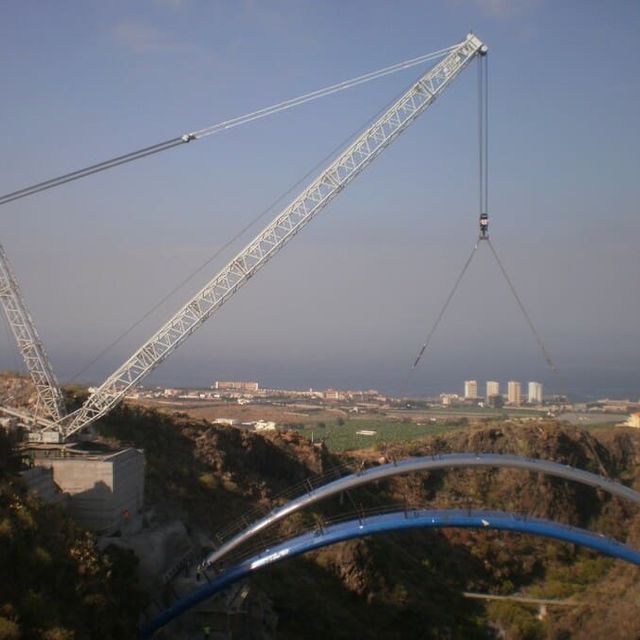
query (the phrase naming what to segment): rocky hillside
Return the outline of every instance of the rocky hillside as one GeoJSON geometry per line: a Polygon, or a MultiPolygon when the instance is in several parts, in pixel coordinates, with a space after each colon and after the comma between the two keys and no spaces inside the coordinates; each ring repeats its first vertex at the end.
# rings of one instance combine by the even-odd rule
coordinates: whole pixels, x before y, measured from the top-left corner
{"type": "Polygon", "coordinates": [[[76,527],[59,505],[45,505],[26,492],[17,473],[19,464],[4,433],[0,431],[0,639],[5,640],[49,640],[114,639],[134,636],[139,613],[146,605],[146,596],[136,588],[136,558],[116,551],[98,552],[94,536],[76,527]]]}
{"type": "MultiPolygon", "coordinates": [[[[551,639],[608,637],[623,640],[640,637],[639,569],[569,545],[523,535],[465,530],[406,532],[347,542],[275,566],[251,579],[253,594],[270,616],[234,630],[234,638],[274,638],[289,640],[304,638],[464,638],[551,639]],[[575,600],[575,608],[550,608],[546,620],[539,620],[534,609],[504,601],[488,605],[462,597],[464,591],[575,600]]],[[[563,424],[517,423],[474,425],[449,435],[337,456],[292,431],[261,434],[126,405],[111,413],[98,428],[104,440],[144,448],[147,458],[146,501],[155,511],[183,521],[187,527],[211,534],[255,510],[265,511],[282,502],[288,489],[347,462],[357,467],[409,456],[461,451],[508,453],[548,459],[600,473],[640,489],[640,437],[631,429],[588,433],[563,424]]],[[[0,638],[58,638],[125,637],[142,605],[128,559],[97,552],[90,537],[74,528],[59,511],[52,511],[25,495],[9,464],[10,457],[5,450],[0,512],[0,574],[13,576],[0,587],[0,638]],[[36,605],[46,600],[49,618],[36,605]]],[[[282,525],[281,533],[290,533],[354,509],[406,504],[439,507],[483,507],[519,511],[593,529],[640,547],[640,520],[634,507],[601,491],[528,472],[503,469],[476,469],[414,474],[367,486],[319,506],[313,513],[296,516],[282,525]]]]}
{"type": "MultiPolygon", "coordinates": [[[[410,636],[441,638],[503,637],[508,638],[553,638],[588,637],[582,628],[601,629],[613,638],[640,638],[640,618],[634,616],[638,570],[577,548],[524,535],[452,530],[439,532],[415,531],[344,543],[274,567],[253,580],[267,596],[278,617],[278,638],[404,638],[410,636]],[[485,606],[461,597],[466,590],[503,594],[522,592],[548,598],[575,598],[581,605],[571,609],[554,609],[544,622],[537,620],[534,610],[509,603],[485,606]]],[[[110,418],[102,433],[146,448],[149,462],[149,496],[210,531],[220,528],[250,508],[272,508],[283,490],[309,476],[322,473],[345,461],[292,432],[265,435],[157,414],[147,410],[124,408],[110,418]]],[[[403,476],[358,490],[349,499],[365,508],[407,503],[438,507],[484,507],[519,511],[586,527],[638,544],[640,522],[632,505],[593,489],[528,472],[499,469],[475,469],[403,476]]],[[[548,459],[597,472],[639,487],[637,460],[640,450],[636,432],[621,430],[598,437],[566,425],[544,424],[477,425],[447,436],[350,454],[350,464],[378,464],[384,459],[458,451],[510,453],[548,459]]],[[[335,500],[282,526],[287,533],[345,511],[352,502],[335,500]]]]}
{"type": "Polygon", "coordinates": [[[37,397],[35,389],[29,378],[5,371],[0,373],[0,404],[5,406],[24,409],[33,411],[36,406],[37,397]]]}

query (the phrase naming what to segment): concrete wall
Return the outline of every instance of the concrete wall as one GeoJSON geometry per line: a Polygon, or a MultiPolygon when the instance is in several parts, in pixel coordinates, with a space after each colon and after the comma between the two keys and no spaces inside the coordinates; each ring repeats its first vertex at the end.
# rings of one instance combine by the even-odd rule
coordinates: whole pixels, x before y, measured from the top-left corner
{"type": "Polygon", "coordinates": [[[63,494],[56,485],[54,481],[52,469],[39,466],[35,466],[20,473],[27,486],[29,491],[34,493],[43,501],[49,503],[57,503],[63,501],[63,494]]]}
{"type": "Polygon", "coordinates": [[[52,468],[55,483],[69,496],[68,509],[71,516],[82,526],[101,533],[114,532],[123,524],[142,510],[144,489],[144,455],[142,451],[130,448],[104,455],[40,458],[36,460],[37,465],[52,468]]]}

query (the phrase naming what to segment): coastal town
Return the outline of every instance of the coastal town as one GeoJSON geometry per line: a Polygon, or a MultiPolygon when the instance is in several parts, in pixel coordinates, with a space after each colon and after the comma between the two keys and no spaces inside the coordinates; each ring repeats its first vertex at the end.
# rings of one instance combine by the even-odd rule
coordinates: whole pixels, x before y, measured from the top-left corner
{"type": "Polygon", "coordinates": [[[217,380],[208,388],[200,389],[153,387],[137,387],[126,396],[128,401],[173,412],[178,411],[224,425],[251,428],[258,431],[281,428],[307,426],[332,420],[343,422],[376,418],[421,423],[439,423],[462,418],[476,420],[507,417],[523,421],[552,417],[583,425],[615,425],[640,427],[640,399],[599,399],[588,402],[571,402],[565,395],[553,394],[544,395],[542,383],[531,381],[526,384],[527,394],[522,393],[522,382],[511,380],[506,383],[506,394],[501,393],[501,384],[497,381],[487,381],[482,394],[477,380],[468,380],[461,384],[460,393],[447,392],[432,396],[405,397],[386,394],[374,389],[363,390],[323,389],[274,389],[262,386],[258,381],[217,380]]]}

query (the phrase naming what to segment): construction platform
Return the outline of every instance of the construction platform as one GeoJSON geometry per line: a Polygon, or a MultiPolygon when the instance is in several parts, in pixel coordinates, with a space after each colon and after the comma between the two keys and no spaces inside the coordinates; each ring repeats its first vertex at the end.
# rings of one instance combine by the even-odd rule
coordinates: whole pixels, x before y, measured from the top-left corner
{"type": "Polygon", "coordinates": [[[102,534],[111,534],[128,525],[141,515],[143,506],[145,457],[143,451],[133,448],[115,450],[84,443],[74,443],[63,446],[31,446],[22,450],[33,466],[22,474],[29,487],[47,502],[63,500],[70,515],[80,526],[102,534]]]}

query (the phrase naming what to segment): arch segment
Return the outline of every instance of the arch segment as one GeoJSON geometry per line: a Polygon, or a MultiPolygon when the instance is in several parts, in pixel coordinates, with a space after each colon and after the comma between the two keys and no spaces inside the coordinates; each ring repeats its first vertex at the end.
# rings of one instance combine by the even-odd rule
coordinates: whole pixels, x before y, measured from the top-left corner
{"type": "Polygon", "coordinates": [[[593,487],[640,504],[640,493],[608,478],[566,465],[544,460],[504,454],[483,454],[455,453],[411,458],[374,467],[341,478],[314,489],[303,495],[273,510],[267,515],[227,540],[205,558],[202,565],[207,568],[233,550],[270,526],[293,513],[339,493],[379,480],[402,474],[423,471],[430,471],[448,468],[489,467],[501,467],[527,470],[565,479],[593,487]]]}
{"type": "Polygon", "coordinates": [[[201,587],[173,604],[140,630],[139,638],[150,638],[158,630],[183,613],[234,583],[260,570],[286,559],[326,546],[347,540],[392,531],[420,528],[472,528],[501,530],[524,533],[560,540],[586,547],[607,555],[640,565],[640,552],[609,538],[581,529],[546,520],[527,517],[513,513],[478,510],[411,510],[369,517],[363,520],[353,520],[333,525],[320,532],[310,532],[293,538],[258,554],[228,569],[201,587]]]}

